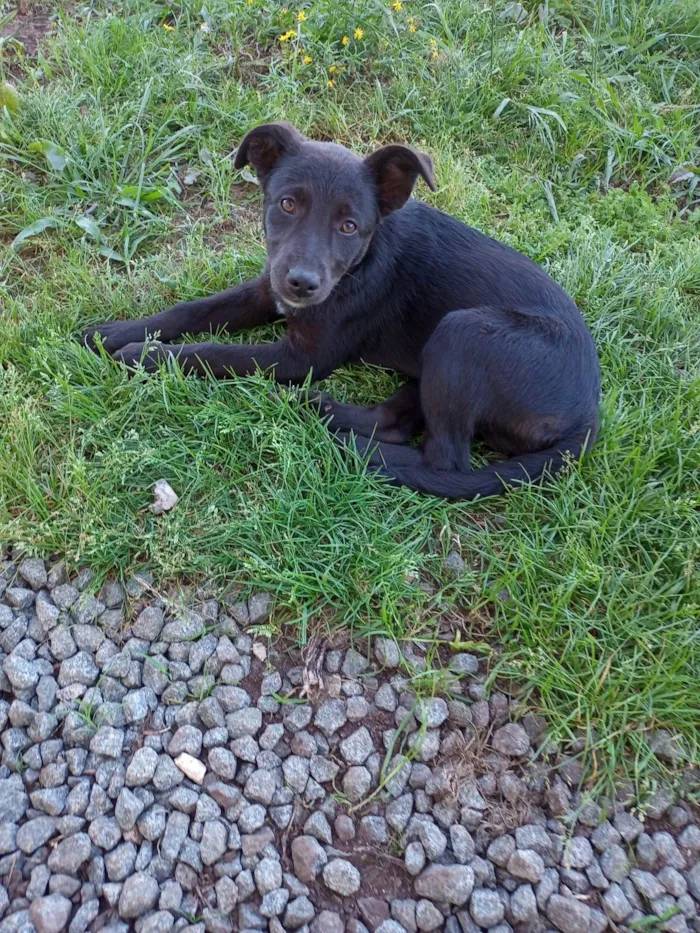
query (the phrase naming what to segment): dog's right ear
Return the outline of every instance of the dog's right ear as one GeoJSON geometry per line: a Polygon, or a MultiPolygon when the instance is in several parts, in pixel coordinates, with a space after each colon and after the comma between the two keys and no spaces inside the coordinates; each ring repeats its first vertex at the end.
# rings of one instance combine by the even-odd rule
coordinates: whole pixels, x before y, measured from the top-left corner
{"type": "Polygon", "coordinates": [[[262,183],[280,158],[284,155],[298,150],[304,138],[292,124],[285,122],[278,122],[261,125],[248,132],[242,141],[236,154],[234,165],[236,169],[240,169],[249,163],[254,167],[259,178],[262,183]]]}

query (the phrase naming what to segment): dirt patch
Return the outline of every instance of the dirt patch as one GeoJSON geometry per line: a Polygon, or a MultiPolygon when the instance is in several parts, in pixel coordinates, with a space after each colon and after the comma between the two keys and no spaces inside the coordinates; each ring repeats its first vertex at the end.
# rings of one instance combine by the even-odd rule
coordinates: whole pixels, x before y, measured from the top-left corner
{"type": "MultiPolygon", "coordinates": [[[[21,0],[10,20],[0,30],[0,37],[13,39],[15,43],[21,44],[24,54],[31,58],[35,57],[39,45],[43,38],[51,32],[56,14],[49,8],[31,5],[25,0],[21,0]]],[[[16,46],[13,48],[14,43],[8,43],[10,57],[17,52],[16,46]]]]}

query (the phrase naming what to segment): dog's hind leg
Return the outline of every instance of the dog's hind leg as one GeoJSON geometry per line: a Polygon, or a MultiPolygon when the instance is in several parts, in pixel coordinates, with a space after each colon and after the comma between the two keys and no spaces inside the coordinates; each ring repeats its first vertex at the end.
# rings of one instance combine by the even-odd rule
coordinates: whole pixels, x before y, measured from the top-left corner
{"type": "Polygon", "coordinates": [[[336,442],[344,446],[354,447],[362,457],[371,452],[368,463],[372,467],[403,467],[420,466],[423,459],[421,451],[418,447],[377,441],[376,439],[348,432],[338,432],[335,436],[336,442]]]}
{"type": "Polygon", "coordinates": [[[330,416],[329,429],[334,432],[354,432],[357,436],[371,437],[375,440],[396,444],[406,443],[422,430],[424,423],[420,402],[419,382],[411,381],[403,386],[387,401],[370,407],[366,407],[337,402],[322,392],[309,397],[324,418],[330,416]]]}

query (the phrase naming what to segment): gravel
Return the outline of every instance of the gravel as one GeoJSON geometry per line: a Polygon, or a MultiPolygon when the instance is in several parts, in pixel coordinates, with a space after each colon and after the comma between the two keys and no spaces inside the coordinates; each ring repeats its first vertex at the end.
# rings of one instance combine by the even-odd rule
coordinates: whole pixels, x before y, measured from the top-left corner
{"type": "MultiPolygon", "coordinates": [[[[506,695],[488,691],[479,657],[465,653],[453,654],[443,675],[451,696],[416,697],[397,641],[386,638],[329,650],[318,673],[321,687],[297,702],[309,672],[245,629],[272,610],[266,594],[230,606],[199,594],[174,616],[167,604],[138,585],[126,589],[110,580],[95,595],[90,572],[69,580],[64,567],[29,558],[0,566],[7,587],[0,599],[0,731],[0,933],[14,930],[125,933],[247,931],[322,933],[414,933],[418,931],[602,933],[650,918],[650,926],[671,933],[700,933],[700,831],[693,806],[661,786],[634,813],[618,800],[597,803],[582,798],[580,748],[571,747],[545,761],[534,757],[547,728],[541,716],[526,715],[514,723],[506,695]],[[478,737],[487,768],[464,774],[464,747],[478,737]]],[[[419,672],[426,659],[413,646],[403,656],[419,672]]],[[[676,746],[673,736],[657,734],[659,752],[676,746]]]]}

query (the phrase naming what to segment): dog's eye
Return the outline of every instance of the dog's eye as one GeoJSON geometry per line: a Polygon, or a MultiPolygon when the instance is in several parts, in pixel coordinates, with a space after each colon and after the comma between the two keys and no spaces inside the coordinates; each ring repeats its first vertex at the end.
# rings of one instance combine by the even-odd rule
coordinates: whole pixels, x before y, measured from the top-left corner
{"type": "Polygon", "coordinates": [[[292,198],[286,197],[281,200],[280,205],[283,210],[284,211],[291,214],[295,212],[295,202],[292,198]]]}
{"type": "Polygon", "coordinates": [[[352,234],[357,231],[357,226],[355,222],[351,220],[346,220],[341,226],[341,232],[345,234],[352,234]]]}

